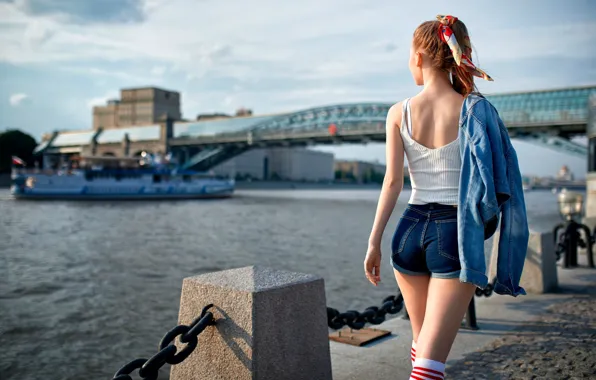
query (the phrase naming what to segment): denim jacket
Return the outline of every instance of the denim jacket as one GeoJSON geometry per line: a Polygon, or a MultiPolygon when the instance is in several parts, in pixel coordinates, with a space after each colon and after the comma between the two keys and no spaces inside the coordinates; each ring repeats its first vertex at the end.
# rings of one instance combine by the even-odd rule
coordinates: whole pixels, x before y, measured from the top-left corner
{"type": "Polygon", "coordinates": [[[500,234],[497,263],[495,293],[515,296],[526,294],[525,290],[519,285],[528,246],[529,232],[521,176],[516,153],[511,143],[507,130],[493,105],[481,95],[471,94],[466,99],[463,105],[460,117],[459,140],[462,164],[458,205],[458,243],[461,268],[460,281],[472,283],[482,288],[486,287],[488,282],[484,249],[484,241],[494,234],[500,221],[500,234]]]}

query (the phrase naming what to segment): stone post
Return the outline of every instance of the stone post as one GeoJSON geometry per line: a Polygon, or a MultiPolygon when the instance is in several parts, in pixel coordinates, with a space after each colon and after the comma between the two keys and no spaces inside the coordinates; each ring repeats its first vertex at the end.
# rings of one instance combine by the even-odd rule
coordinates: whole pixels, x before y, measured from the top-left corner
{"type": "MultiPolygon", "coordinates": [[[[554,243],[554,237],[552,232],[540,233],[531,231],[530,234],[526,258],[520,284],[528,293],[540,294],[555,291],[558,286],[558,281],[556,259],[554,243]]],[[[489,272],[489,282],[496,276],[496,266],[498,254],[499,232],[497,231],[494,236],[489,272]]]]}
{"type": "Polygon", "coordinates": [[[199,335],[198,347],[185,361],[172,367],[170,380],[315,380],[331,380],[331,366],[326,311],[326,304],[323,279],[312,275],[280,271],[258,266],[252,266],[185,278],[183,282],[179,319],[179,324],[190,324],[207,304],[214,304],[212,311],[217,322],[199,335]]]}

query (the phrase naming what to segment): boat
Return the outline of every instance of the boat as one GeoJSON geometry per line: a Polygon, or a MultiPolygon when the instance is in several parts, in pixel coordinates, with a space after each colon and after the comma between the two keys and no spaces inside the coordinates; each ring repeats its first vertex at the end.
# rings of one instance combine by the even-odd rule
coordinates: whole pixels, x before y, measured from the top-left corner
{"type": "Polygon", "coordinates": [[[236,182],[232,179],[217,178],[213,173],[207,173],[181,170],[168,164],[163,164],[147,155],[140,157],[101,157],[91,156],[78,158],[76,163],[57,169],[33,169],[12,166],[12,177],[11,194],[15,199],[96,200],[149,200],[227,198],[233,195],[236,182]]]}

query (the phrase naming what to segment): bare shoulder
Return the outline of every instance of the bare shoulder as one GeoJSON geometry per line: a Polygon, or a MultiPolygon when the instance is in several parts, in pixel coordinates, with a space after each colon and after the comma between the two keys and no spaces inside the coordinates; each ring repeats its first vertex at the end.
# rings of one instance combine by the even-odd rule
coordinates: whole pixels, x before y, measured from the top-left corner
{"type": "Polygon", "coordinates": [[[402,109],[403,101],[401,101],[390,107],[390,108],[387,115],[387,127],[392,126],[400,127],[400,123],[402,116],[402,109]]]}

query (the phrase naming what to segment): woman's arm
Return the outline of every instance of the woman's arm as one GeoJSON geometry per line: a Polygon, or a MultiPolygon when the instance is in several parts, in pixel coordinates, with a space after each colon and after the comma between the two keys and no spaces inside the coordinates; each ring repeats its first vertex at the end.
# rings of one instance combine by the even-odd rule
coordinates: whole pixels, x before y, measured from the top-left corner
{"type": "Polygon", "coordinates": [[[402,105],[399,103],[390,108],[386,121],[386,171],[379,199],[372,229],[369,239],[368,250],[365,261],[365,272],[368,279],[375,285],[380,281],[381,243],[383,234],[397,201],[399,195],[403,187],[404,152],[403,143],[400,133],[400,123],[402,115],[402,105]]]}

